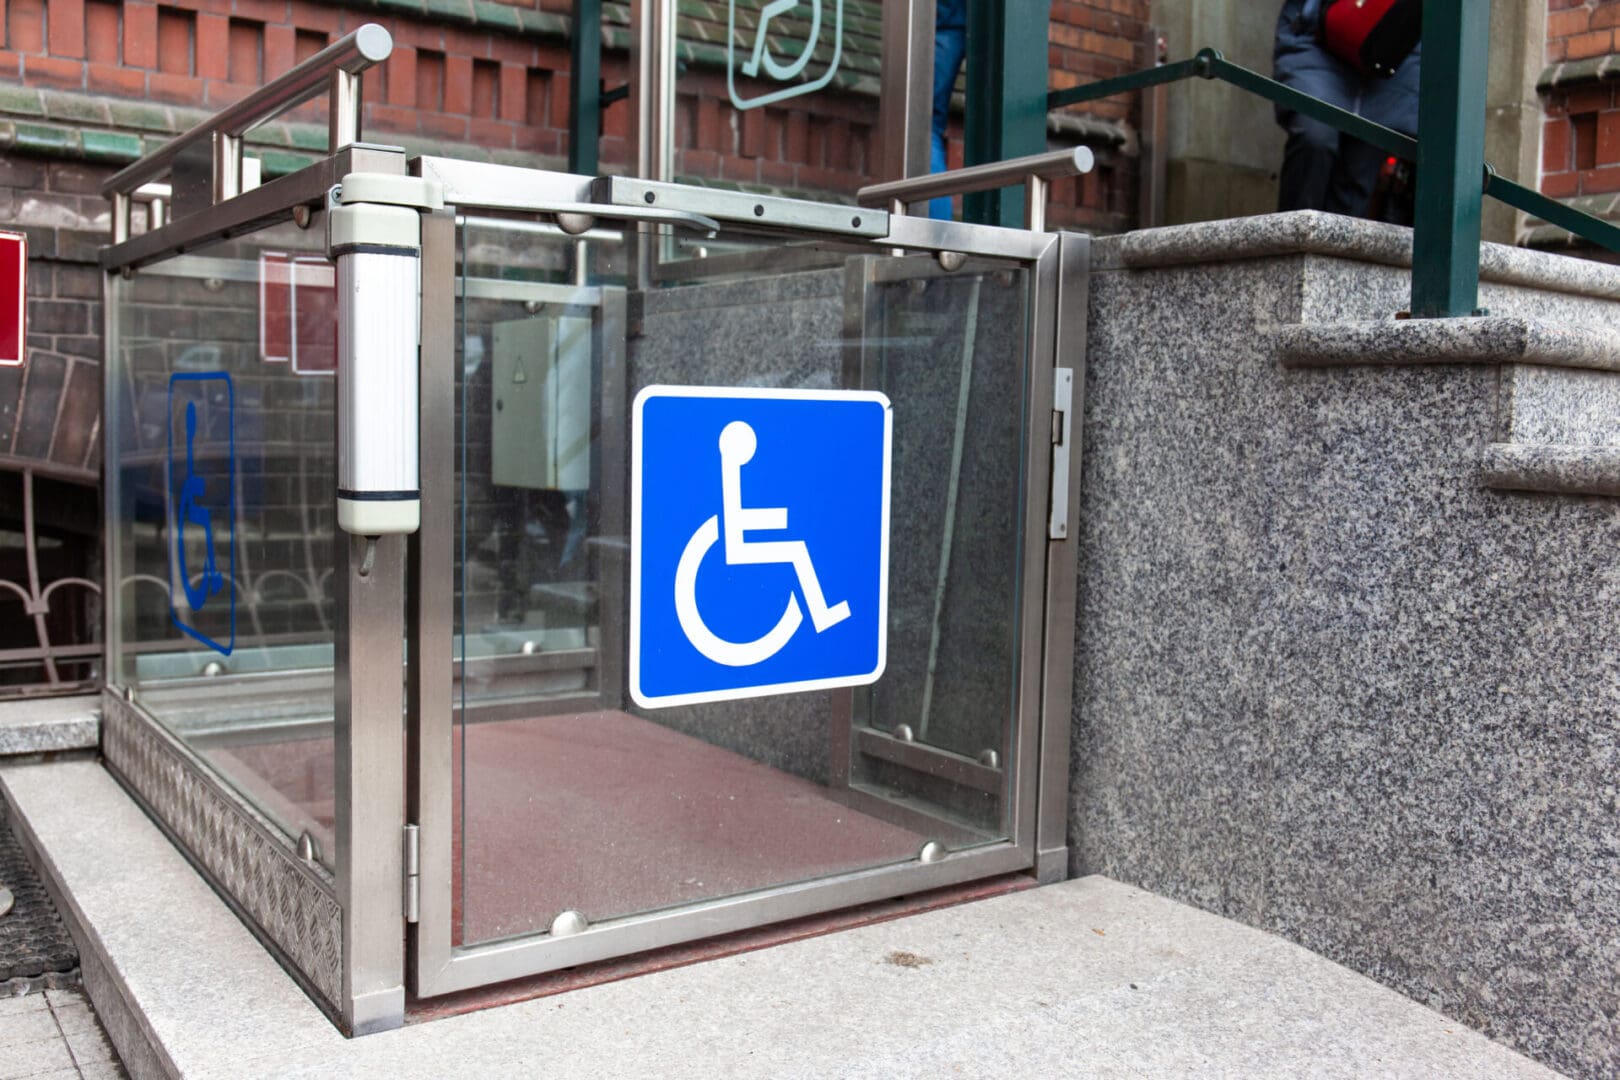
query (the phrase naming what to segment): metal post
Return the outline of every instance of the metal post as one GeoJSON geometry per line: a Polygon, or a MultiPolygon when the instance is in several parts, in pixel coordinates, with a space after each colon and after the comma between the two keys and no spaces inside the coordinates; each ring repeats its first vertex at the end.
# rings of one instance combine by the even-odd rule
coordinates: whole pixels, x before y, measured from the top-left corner
{"type": "Polygon", "coordinates": [[[568,154],[568,172],[593,176],[598,173],[598,153],[601,128],[601,69],[602,23],[601,0],[574,0],[572,33],[570,43],[570,108],[568,154]]]}
{"type": "Polygon", "coordinates": [[[241,138],[216,130],[212,140],[212,199],[216,204],[241,194],[242,152],[241,138]]]}
{"type": "Polygon", "coordinates": [[[635,102],[635,175],[644,179],[667,182],[673,179],[673,130],[675,18],[674,0],[632,0],[631,11],[632,32],[631,93],[635,102]]]}
{"type": "MultiPolygon", "coordinates": [[[[967,18],[965,165],[970,166],[1035,154],[1046,149],[1047,73],[1046,63],[1050,0],[968,0],[967,18]],[[1042,57],[1044,62],[1030,63],[1031,57],[1042,57]]],[[[966,221],[1016,227],[1023,223],[1024,192],[1015,190],[981,192],[964,199],[964,217],[966,221]]]]}
{"type": "Polygon", "coordinates": [[[1485,105],[1490,13],[1490,0],[1430,0],[1424,6],[1411,308],[1414,317],[1453,317],[1474,314],[1478,304],[1478,269],[1484,165],[1485,105]]]}
{"type": "Polygon", "coordinates": [[[404,1015],[404,927],[402,838],[404,825],[404,621],[405,535],[364,536],[336,535],[335,720],[335,827],[337,892],[343,915],[342,1009],[344,1023],[354,1036],[401,1026],[404,1015]]]}
{"type": "Polygon", "coordinates": [[[1048,183],[1043,177],[1033,174],[1026,177],[1024,187],[1025,201],[1023,225],[1026,229],[1036,232],[1044,232],[1046,227],[1046,208],[1049,192],[1048,183]]]}
{"type": "Polygon", "coordinates": [[[329,111],[329,154],[360,141],[362,99],[360,74],[340,69],[332,72],[329,111]]]}
{"type": "Polygon", "coordinates": [[[890,0],[882,6],[882,48],[880,113],[881,177],[886,180],[903,179],[930,171],[935,0],[890,0]]]}

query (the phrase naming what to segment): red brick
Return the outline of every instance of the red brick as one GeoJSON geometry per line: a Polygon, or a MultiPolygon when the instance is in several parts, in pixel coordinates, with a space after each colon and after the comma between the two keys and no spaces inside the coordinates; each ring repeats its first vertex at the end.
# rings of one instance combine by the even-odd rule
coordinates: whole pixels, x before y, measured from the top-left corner
{"type": "Polygon", "coordinates": [[[713,177],[718,175],[720,167],[720,155],[711,150],[689,148],[680,152],[677,168],[678,172],[685,175],[699,177],[713,177]]]}
{"type": "Polygon", "coordinates": [[[195,74],[195,13],[160,6],[157,21],[157,69],[170,75],[187,76],[195,74]]]}
{"type": "Polygon", "coordinates": [[[1565,43],[1566,56],[1571,59],[1580,59],[1604,55],[1611,50],[1613,35],[1609,29],[1584,33],[1570,37],[1565,43]]]}
{"type": "Polygon", "coordinates": [[[471,113],[475,118],[498,121],[501,101],[500,66],[492,61],[474,60],[472,69],[471,90],[472,100],[471,113]]]}
{"type": "Polygon", "coordinates": [[[1574,196],[1579,191],[1579,174],[1572,172],[1568,172],[1553,175],[1543,176],[1541,184],[1541,192],[1549,197],[1560,199],[1574,196]]]}
{"type": "Polygon", "coordinates": [[[756,108],[743,113],[741,117],[741,126],[740,152],[744,157],[757,158],[766,156],[766,126],[763,108],[756,108]]]}
{"type": "Polygon", "coordinates": [[[472,142],[477,146],[488,149],[508,149],[514,146],[515,129],[512,125],[489,119],[475,118],[469,122],[469,134],[472,142]]]}
{"type": "Polygon", "coordinates": [[[1598,118],[1596,137],[1596,159],[1599,166],[1620,164],[1620,111],[1609,111],[1600,114],[1598,118]]]}
{"type": "Polygon", "coordinates": [[[425,112],[420,116],[419,125],[422,134],[431,137],[464,142],[467,132],[467,121],[465,116],[455,116],[437,112],[425,112]]]}
{"type": "Polygon", "coordinates": [[[31,55],[24,57],[23,75],[30,86],[46,86],[58,88],[81,89],[85,81],[84,73],[86,65],[81,61],[70,59],[31,55]]]}
{"type": "Polygon", "coordinates": [[[231,6],[233,13],[239,17],[249,18],[263,22],[284,24],[290,21],[290,7],[287,0],[234,0],[231,6]]]}
{"type": "Polygon", "coordinates": [[[1568,121],[1563,119],[1545,121],[1542,148],[1542,167],[1544,171],[1550,173],[1563,171],[1569,167],[1570,157],[1570,127],[1568,121]]]}
{"type": "Polygon", "coordinates": [[[383,66],[386,84],[386,102],[391,105],[409,107],[416,104],[416,51],[410,47],[396,45],[383,66]]]}
{"type": "MultiPolygon", "coordinates": [[[[559,131],[548,127],[531,125],[517,128],[515,134],[516,149],[542,154],[556,155],[561,152],[562,140],[559,131]]],[[[625,144],[623,139],[610,140],[604,139],[599,145],[606,161],[606,148],[611,144],[622,148],[625,144]]]]}
{"type": "Polygon", "coordinates": [[[446,112],[464,115],[472,113],[472,60],[464,55],[448,55],[445,64],[443,108],[446,112]]]}
{"type": "MultiPolygon", "coordinates": [[[[1593,29],[1612,28],[1620,24],[1620,6],[1613,3],[1606,3],[1591,12],[1589,25],[1593,29]]],[[[1549,22],[1549,36],[1551,36],[1550,26],[1549,22]]]]}
{"type": "Polygon", "coordinates": [[[123,41],[124,63],[132,67],[145,68],[155,68],[157,40],[156,21],[156,4],[134,0],[125,0],[123,17],[124,28],[123,41]]]}
{"type": "Polygon", "coordinates": [[[1549,39],[1569,37],[1588,30],[1591,14],[1586,8],[1575,8],[1567,10],[1550,13],[1547,20],[1546,33],[1549,39]]]}
{"type": "Polygon", "coordinates": [[[807,163],[809,159],[809,118],[803,111],[794,111],[789,113],[786,119],[786,129],[783,159],[795,163],[807,163]]]}
{"type": "Polygon", "coordinates": [[[368,127],[399,134],[414,134],[417,129],[418,114],[414,108],[404,108],[378,104],[369,106],[367,114],[368,127]]]}
{"type": "Polygon", "coordinates": [[[500,76],[500,119],[513,123],[524,123],[526,113],[527,73],[526,67],[511,63],[506,63],[501,65],[500,76]]]}
{"type": "Polygon", "coordinates": [[[335,36],[343,31],[341,12],[331,7],[307,2],[303,0],[293,0],[287,20],[300,29],[313,29],[335,36]]]}
{"type": "Polygon", "coordinates": [[[48,40],[49,52],[54,56],[68,58],[83,58],[85,54],[85,31],[84,0],[49,0],[48,15],[48,40]]]}
{"type": "Polygon", "coordinates": [[[202,80],[189,76],[158,72],[149,74],[148,87],[150,96],[154,99],[195,106],[201,102],[204,88],[202,80]]]}
{"type": "Polygon", "coordinates": [[[198,13],[196,23],[196,75],[202,79],[225,80],[229,78],[228,60],[230,55],[229,40],[229,24],[226,17],[214,14],[198,13]]]}
{"type": "Polygon", "coordinates": [[[1607,193],[1620,191],[1620,167],[1607,167],[1588,170],[1581,172],[1579,182],[1581,194],[1607,193]]]}
{"type": "Polygon", "coordinates": [[[7,44],[11,50],[22,53],[43,53],[46,47],[45,38],[45,0],[7,0],[6,20],[9,37],[7,44]]]}
{"type": "Polygon", "coordinates": [[[1614,92],[1612,86],[1605,84],[1595,84],[1579,87],[1571,91],[1565,96],[1564,103],[1568,113],[1573,114],[1604,111],[1614,106],[1614,92]]]}
{"type": "Polygon", "coordinates": [[[492,58],[507,64],[519,65],[523,67],[535,66],[539,60],[535,44],[522,39],[503,35],[495,37],[490,41],[490,54],[492,58]]]}
{"type": "Polygon", "coordinates": [[[89,91],[139,99],[146,96],[146,72],[139,69],[96,64],[87,66],[87,87],[89,91]]]}
{"type": "MultiPolygon", "coordinates": [[[[617,103],[613,106],[603,111],[601,115],[601,133],[606,136],[621,138],[628,138],[630,110],[617,103]]],[[[560,93],[566,95],[567,90],[557,83],[560,93]]]]}
{"type": "Polygon", "coordinates": [[[0,77],[9,78],[15,81],[20,79],[22,57],[16,53],[6,50],[0,50],[0,77]]]}
{"type": "Polygon", "coordinates": [[[85,6],[85,58],[93,63],[116,65],[121,62],[121,4],[114,0],[89,0],[85,6]]]}
{"type": "Polygon", "coordinates": [[[762,160],[759,164],[759,172],[761,182],[780,188],[790,188],[797,185],[797,166],[783,161],[762,160]]]}
{"type": "Polygon", "coordinates": [[[713,98],[700,98],[697,104],[696,147],[717,152],[726,148],[720,102],[713,98]]]}
{"type": "Polygon", "coordinates": [[[273,78],[291,69],[295,63],[295,33],[291,26],[266,25],[265,29],[264,48],[264,70],[267,78],[273,78]]]}
{"type": "Polygon", "coordinates": [[[472,58],[485,59],[490,56],[490,38],[488,34],[464,29],[454,26],[447,26],[444,30],[444,48],[447,53],[464,55],[472,58]]]}

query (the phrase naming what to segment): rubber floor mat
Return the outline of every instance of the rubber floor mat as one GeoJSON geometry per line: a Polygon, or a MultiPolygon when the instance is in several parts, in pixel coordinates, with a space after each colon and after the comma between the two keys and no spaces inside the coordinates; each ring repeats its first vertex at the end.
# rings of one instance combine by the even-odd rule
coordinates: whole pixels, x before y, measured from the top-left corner
{"type": "Polygon", "coordinates": [[[45,890],[11,831],[6,806],[0,801],[0,883],[14,895],[14,904],[10,912],[0,917],[0,994],[27,992],[30,983],[38,982],[40,987],[58,984],[52,975],[66,975],[78,969],[79,960],[76,948],[45,890]]]}

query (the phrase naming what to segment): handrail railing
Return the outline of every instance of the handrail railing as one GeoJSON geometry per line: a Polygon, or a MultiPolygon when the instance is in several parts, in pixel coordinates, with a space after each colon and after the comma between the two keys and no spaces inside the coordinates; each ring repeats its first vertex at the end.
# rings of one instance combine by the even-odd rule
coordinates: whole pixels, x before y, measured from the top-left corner
{"type": "MultiPolygon", "coordinates": [[[[1196,77],[1220,80],[1337,129],[1404,160],[1417,162],[1418,140],[1296,90],[1225,59],[1219,51],[1206,47],[1193,58],[1048,94],[1048,110],[1196,77]]],[[[1620,254],[1620,227],[1569,206],[1501,176],[1487,165],[1482,183],[1483,193],[1609,250],[1620,254]]]]}
{"type": "Polygon", "coordinates": [[[1088,147],[1082,146],[1005,160],[943,172],[927,174],[861,187],[857,193],[857,204],[868,207],[889,207],[893,213],[903,214],[907,204],[943,197],[997,189],[1022,183],[1026,185],[1026,227],[1038,231],[1044,229],[1044,211],[1047,183],[1052,180],[1088,173],[1094,165],[1094,155],[1088,147]]]}
{"type": "Polygon", "coordinates": [[[360,73],[389,57],[393,41],[386,28],[369,22],[315,54],[247,96],[187,130],[107,179],[100,191],[114,201],[114,242],[127,237],[130,196],[143,184],[166,175],[187,152],[208,145],[213,161],[212,196],[216,203],[240,193],[242,176],[242,137],[249,131],[325,92],[330,93],[329,152],[333,153],[359,140],[361,102],[358,83],[360,73]]]}

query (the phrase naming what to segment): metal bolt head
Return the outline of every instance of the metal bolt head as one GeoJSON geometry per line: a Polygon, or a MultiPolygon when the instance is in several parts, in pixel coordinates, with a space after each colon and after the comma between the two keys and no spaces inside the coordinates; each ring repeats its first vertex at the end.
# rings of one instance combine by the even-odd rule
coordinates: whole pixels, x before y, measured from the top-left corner
{"type": "Polygon", "coordinates": [[[980,752],[977,758],[979,763],[990,768],[999,768],[999,755],[997,751],[993,749],[987,748],[980,752]]]}
{"type": "Polygon", "coordinates": [[[297,852],[300,859],[307,863],[315,863],[319,861],[320,855],[320,849],[319,845],[311,833],[305,831],[300,834],[297,848],[297,852]]]}
{"type": "Polygon", "coordinates": [[[223,674],[225,669],[222,664],[217,661],[210,661],[202,670],[202,674],[212,677],[223,674]]]}
{"type": "Polygon", "coordinates": [[[941,267],[948,272],[955,272],[965,265],[966,256],[963,252],[955,251],[939,251],[936,256],[936,260],[941,267]]]}
{"type": "Polygon", "coordinates": [[[308,229],[313,222],[313,210],[308,204],[300,204],[293,207],[292,217],[296,226],[301,229],[308,229]]]}
{"type": "Polygon", "coordinates": [[[918,854],[918,861],[927,864],[941,861],[947,855],[947,850],[943,844],[937,841],[929,841],[922,846],[918,854]]]}
{"type": "Polygon", "coordinates": [[[556,223],[561,230],[570,235],[581,235],[593,227],[595,223],[594,217],[589,214],[562,212],[556,215],[556,223]]]}
{"type": "Polygon", "coordinates": [[[532,640],[525,640],[522,644],[520,651],[522,655],[534,655],[538,650],[538,646],[536,642],[532,640]]]}
{"type": "Polygon", "coordinates": [[[588,928],[589,924],[587,918],[577,910],[569,909],[558,914],[551,923],[550,934],[555,937],[570,936],[582,932],[588,928]]]}
{"type": "Polygon", "coordinates": [[[913,729],[909,724],[902,723],[897,725],[892,732],[892,737],[898,741],[907,742],[911,742],[915,741],[915,735],[913,729]]]}

